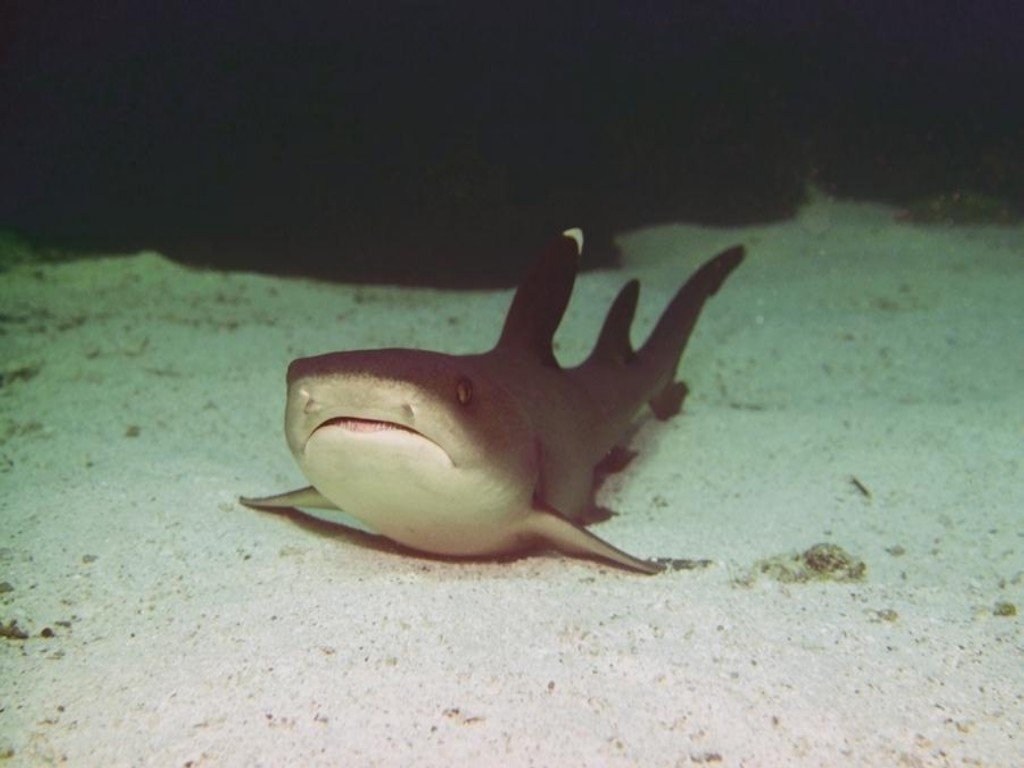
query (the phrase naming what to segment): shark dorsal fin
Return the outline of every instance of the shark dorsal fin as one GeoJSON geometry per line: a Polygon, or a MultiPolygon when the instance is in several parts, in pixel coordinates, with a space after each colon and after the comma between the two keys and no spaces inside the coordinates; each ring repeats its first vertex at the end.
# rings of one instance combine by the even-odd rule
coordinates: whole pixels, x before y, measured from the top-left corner
{"type": "Polygon", "coordinates": [[[539,360],[542,364],[557,367],[552,347],[552,339],[566,309],[574,284],[584,236],[580,229],[569,229],[551,241],[532,265],[517,290],[506,318],[497,348],[508,351],[523,352],[539,360]]]}
{"type": "Polygon", "coordinates": [[[587,362],[605,365],[620,365],[630,362],[635,356],[630,340],[630,330],[637,306],[639,287],[638,281],[634,279],[629,281],[620,291],[609,310],[594,348],[587,362]]]}

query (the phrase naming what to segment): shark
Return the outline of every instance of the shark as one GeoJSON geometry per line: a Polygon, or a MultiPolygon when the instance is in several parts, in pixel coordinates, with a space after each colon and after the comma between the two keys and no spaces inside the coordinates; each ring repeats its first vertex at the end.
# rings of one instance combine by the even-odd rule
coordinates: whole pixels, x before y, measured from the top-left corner
{"type": "Polygon", "coordinates": [[[553,338],[570,301],[583,247],[583,231],[570,228],[551,240],[527,271],[513,298],[497,343],[487,352],[461,356],[408,348],[341,351],[297,359],[288,365],[285,428],[286,443],[310,486],[271,496],[239,499],[253,509],[301,508],[342,510],[376,532],[408,548],[438,556],[488,558],[547,548],[649,574],[663,570],[662,562],[634,557],[594,534],[585,526],[601,518],[594,498],[601,476],[627,451],[626,443],[642,410],[648,407],[660,421],[678,414],[688,390],[675,374],[701,309],[744,258],[744,247],[735,245],[707,261],[678,289],[641,347],[634,349],[629,336],[639,297],[639,281],[629,280],[612,302],[591,354],[576,367],[562,367],[554,355],[553,338]]]}

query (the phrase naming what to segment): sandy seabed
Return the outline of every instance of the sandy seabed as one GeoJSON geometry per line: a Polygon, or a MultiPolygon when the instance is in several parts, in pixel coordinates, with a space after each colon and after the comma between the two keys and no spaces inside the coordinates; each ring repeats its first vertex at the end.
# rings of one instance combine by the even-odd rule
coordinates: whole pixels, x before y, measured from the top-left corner
{"type": "Polygon", "coordinates": [[[23,263],[0,275],[0,622],[0,765],[145,766],[1024,766],[1024,229],[923,227],[897,223],[886,207],[818,201],[784,225],[728,230],[666,225],[623,235],[624,271],[584,274],[557,340],[562,362],[582,360],[618,287],[631,275],[643,282],[636,339],[649,327],[673,291],[704,258],[737,241],[748,245],[748,259],[705,309],[680,371],[692,389],[683,415],[665,424],[645,421],[633,440],[640,457],[603,487],[600,502],[620,513],[594,531],[637,556],[710,559],[710,566],[647,577],[549,552],[505,562],[449,562],[418,557],[341,528],[242,508],[235,499],[304,486],[281,435],[285,367],[293,357],[340,349],[411,346],[458,353],[483,350],[496,339],[511,293],[370,288],[184,269],[153,253],[59,264],[23,263]],[[792,580],[762,561],[793,556],[820,542],[835,545],[866,567],[861,579],[792,580]]]}

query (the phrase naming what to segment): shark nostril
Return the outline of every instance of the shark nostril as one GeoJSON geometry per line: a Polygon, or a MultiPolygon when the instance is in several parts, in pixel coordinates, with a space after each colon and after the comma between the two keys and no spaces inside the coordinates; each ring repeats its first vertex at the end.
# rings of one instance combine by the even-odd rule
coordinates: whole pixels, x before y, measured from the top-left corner
{"type": "Polygon", "coordinates": [[[403,404],[401,408],[402,414],[411,421],[415,419],[415,412],[413,408],[410,404],[403,404]]]}
{"type": "Polygon", "coordinates": [[[320,404],[314,399],[312,397],[306,389],[301,389],[299,393],[300,400],[303,402],[303,412],[307,414],[314,413],[321,410],[320,404]]]}

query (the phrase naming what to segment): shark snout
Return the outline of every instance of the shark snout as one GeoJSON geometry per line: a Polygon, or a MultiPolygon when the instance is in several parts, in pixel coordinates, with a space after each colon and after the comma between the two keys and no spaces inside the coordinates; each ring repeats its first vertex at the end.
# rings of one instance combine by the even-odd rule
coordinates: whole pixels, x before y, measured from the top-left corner
{"type": "Polygon", "coordinates": [[[322,426],[329,423],[352,422],[378,422],[382,424],[390,424],[417,431],[416,407],[405,398],[383,398],[374,395],[374,389],[361,387],[349,388],[329,380],[300,378],[292,382],[289,387],[287,418],[290,425],[305,439],[322,426]]]}
{"type": "Polygon", "coordinates": [[[301,380],[321,375],[330,371],[332,358],[337,358],[337,353],[297,359],[292,361],[289,365],[286,378],[289,386],[301,380]]]}

